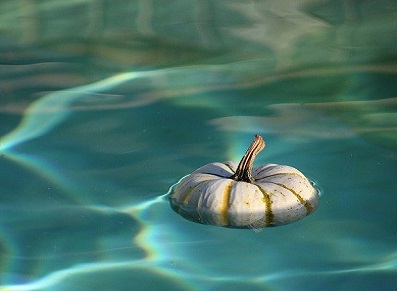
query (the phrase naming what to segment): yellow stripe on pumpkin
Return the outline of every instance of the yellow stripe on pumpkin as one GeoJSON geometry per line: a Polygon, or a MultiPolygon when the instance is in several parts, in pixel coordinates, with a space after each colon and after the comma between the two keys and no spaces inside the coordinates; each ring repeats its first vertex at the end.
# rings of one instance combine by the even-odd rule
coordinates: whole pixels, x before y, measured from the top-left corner
{"type": "Polygon", "coordinates": [[[254,183],[262,193],[263,195],[263,200],[265,204],[265,224],[267,225],[271,225],[274,221],[274,215],[272,211],[272,202],[270,198],[270,195],[259,185],[254,183]]]}
{"type": "Polygon", "coordinates": [[[226,186],[223,193],[223,199],[221,209],[221,218],[223,224],[224,222],[224,225],[228,225],[228,212],[230,205],[230,197],[232,189],[234,182],[232,179],[228,185],[226,185],[226,186]]]}
{"type": "Polygon", "coordinates": [[[300,196],[297,192],[290,188],[282,184],[278,183],[276,183],[272,182],[272,183],[277,185],[289,191],[294,195],[296,196],[296,197],[299,201],[306,209],[307,212],[306,216],[307,215],[314,211],[314,209],[312,205],[307,201],[300,196]]]}

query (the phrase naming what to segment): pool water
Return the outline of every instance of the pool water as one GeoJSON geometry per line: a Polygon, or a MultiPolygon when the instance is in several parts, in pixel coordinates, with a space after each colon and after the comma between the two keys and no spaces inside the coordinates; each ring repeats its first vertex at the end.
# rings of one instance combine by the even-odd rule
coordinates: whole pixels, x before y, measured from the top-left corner
{"type": "Polygon", "coordinates": [[[8,1],[0,4],[0,172],[0,290],[319,290],[393,290],[397,284],[397,38],[397,4],[391,1],[257,1],[169,1],[165,4],[156,1],[8,1]],[[218,161],[239,161],[256,133],[263,136],[267,145],[256,159],[255,165],[274,163],[293,166],[313,180],[321,195],[319,209],[302,220],[288,225],[257,230],[224,228],[190,222],[173,211],[168,203],[168,191],[179,179],[205,164],[218,161]]]}

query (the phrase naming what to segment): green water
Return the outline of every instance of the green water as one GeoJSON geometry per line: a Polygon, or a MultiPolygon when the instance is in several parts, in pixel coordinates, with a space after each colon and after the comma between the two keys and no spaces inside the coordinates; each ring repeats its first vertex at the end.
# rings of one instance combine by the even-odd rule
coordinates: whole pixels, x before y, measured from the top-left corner
{"type": "Polygon", "coordinates": [[[0,9],[0,290],[319,290],[393,290],[397,284],[397,96],[397,3],[391,1],[221,1],[2,1],[0,9]],[[256,160],[256,164],[275,163],[293,166],[305,173],[321,191],[320,206],[313,214],[294,224],[257,231],[225,228],[193,223],[176,214],[169,206],[167,192],[179,179],[205,164],[217,161],[239,161],[255,134],[263,135],[267,146],[256,160]]]}

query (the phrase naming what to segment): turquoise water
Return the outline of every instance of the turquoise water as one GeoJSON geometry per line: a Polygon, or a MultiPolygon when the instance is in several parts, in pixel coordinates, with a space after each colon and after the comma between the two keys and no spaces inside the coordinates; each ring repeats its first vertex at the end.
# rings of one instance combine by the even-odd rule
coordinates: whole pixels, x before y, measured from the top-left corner
{"type": "Polygon", "coordinates": [[[5,1],[0,4],[0,234],[0,290],[319,290],[393,290],[397,284],[397,49],[397,3],[391,1],[183,1],[85,1],[5,1]],[[240,160],[255,134],[263,135],[267,145],[256,160],[256,164],[275,163],[295,166],[314,181],[321,192],[320,206],[313,214],[294,224],[257,231],[225,228],[193,223],[176,214],[169,206],[167,192],[180,178],[205,164],[217,161],[240,160]]]}

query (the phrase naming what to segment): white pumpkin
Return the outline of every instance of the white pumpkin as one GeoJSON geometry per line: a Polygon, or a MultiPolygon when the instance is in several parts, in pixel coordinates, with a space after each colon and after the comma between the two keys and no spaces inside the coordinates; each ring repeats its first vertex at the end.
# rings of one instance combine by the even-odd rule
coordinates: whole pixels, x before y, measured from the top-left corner
{"type": "Polygon", "coordinates": [[[307,178],[298,170],[289,166],[270,164],[263,165],[252,169],[253,162],[257,154],[264,148],[265,144],[261,136],[256,135],[253,142],[238,165],[236,162],[213,163],[205,165],[183,178],[171,188],[170,201],[171,207],[178,213],[187,219],[195,222],[233,228],[258,228],[288,224],[299,220],[313,212],[319,206],[319,197],[318,192],[307,178]]]}

